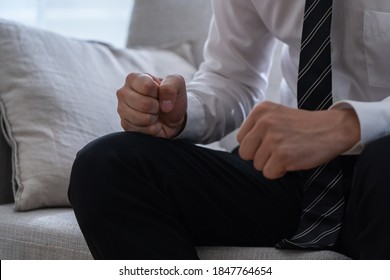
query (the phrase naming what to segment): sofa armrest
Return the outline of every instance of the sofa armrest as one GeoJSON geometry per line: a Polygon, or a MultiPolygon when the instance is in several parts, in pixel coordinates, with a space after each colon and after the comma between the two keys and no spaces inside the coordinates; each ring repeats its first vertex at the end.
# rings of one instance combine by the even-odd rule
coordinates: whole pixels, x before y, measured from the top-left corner
{"type": "Polygon", "coordinates": [[[4,136],[0,129],[0,204],[5,204],[13,202],[14,200],[12,188],[12,168],[11,149],[4,136]]]}

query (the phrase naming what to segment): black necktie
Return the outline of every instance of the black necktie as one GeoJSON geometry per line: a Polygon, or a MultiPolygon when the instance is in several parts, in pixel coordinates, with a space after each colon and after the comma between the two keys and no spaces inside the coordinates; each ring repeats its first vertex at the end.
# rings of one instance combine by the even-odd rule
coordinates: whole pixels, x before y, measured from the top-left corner
{"type": "MultiPolygon", "coordinates": [[[[322,249],[334,246],[340,230],[342,217],[344,210],[344,200],[342,188],[342,170],[337,159],[312,170],[302,172],[304,179],[303,209],[298,229],[293,237],[283,240],[275,246],[279,248],[289,248],[322,249]]],[[[332,13],[332,0],[306,0],[303,29],[298,80],[298,108],[306,110],[327,110],[332,104],[332,81],[330,32],[332,13]]]]}

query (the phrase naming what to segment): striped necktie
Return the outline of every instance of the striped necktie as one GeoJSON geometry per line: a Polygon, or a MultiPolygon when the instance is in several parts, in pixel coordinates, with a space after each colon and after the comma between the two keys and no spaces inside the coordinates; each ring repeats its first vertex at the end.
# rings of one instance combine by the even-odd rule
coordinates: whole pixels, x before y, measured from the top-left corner
{"type": "MultiPolygon", "coordinates": [[[[280,248],[289,248],[318,249],[331,248],[336,242],[341,226],[341,222],[344,209],[344,200],[342,188],[342,171],[339,163],[336,159],[314,169],[302,172],[305,184],[303,188],[303,209],[299,225],[294,236],[283,240],[275,247],[280,248]]],[[[332,104],[332,81],[330,32],[332,13],[332,0],[306,0],[302,38],[298,82],[298,108],[306,110],[327,110],[332,104]]]]}

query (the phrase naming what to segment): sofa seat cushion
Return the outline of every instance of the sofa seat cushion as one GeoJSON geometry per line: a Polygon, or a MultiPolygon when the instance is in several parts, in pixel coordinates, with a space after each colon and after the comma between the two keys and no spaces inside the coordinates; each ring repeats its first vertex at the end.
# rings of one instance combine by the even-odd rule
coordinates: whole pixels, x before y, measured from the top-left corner
{"type": "MultiPolygon", "coordinates": [[[[25,212],[15,212],[13,208],[13,204],[0,205],[0,259],[5,260],[21,260],[25,259],[32,260],[54,260],[58,259],[67,260],[87,260],[92,258],[88,248],[79,228],[72,209],[68,208],[43,209],[25,212]]],[[[319,251],[313,252],[282,250],[277,250],[273,248],[251,248],[229,247],[199,247],[198,252],[201,259],[206,260],[238,260],[236,259],[249,260],[263,259],[270,260],[303,259],[347,259],[346,257],[337,253],[329,251],[319,251]]]]}
{"type": "Polygon", "coordinates": [[[336,252],[324,250],[325,251],[310,251],[288,250],[281,250],[270,247],[200,247],[198,250],[198,254],[201,259],[208,260],[280,260],[345,260],[350,258],[336,252]]]}
{"type": "Polygon", "coordinates": [[[13,203],[12,204],[0,205],[0,259],[5,260],[21,260],[25,259],[34,260],[44,259],[45,260],[52,260],[61,259],[66,260],[75,259],[79,260],[92,259],[91,255],[77,223],[72,209],[68,208],[63,208],[45,209],[26,212],[15,212],[13,203]]]}

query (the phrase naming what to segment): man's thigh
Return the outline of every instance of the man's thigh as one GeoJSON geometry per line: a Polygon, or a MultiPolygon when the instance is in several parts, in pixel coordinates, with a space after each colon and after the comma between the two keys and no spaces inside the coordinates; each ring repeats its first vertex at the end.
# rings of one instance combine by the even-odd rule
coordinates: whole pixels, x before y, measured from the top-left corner
{"type": "Polygon", "coordinates": [[[245,245],[270,246],[294,233],[301,213],[301,191],[299,177],[296,173],[291,173],[278,180],[267,180],[260,171],[255,170],[251,162],[242,160],[236,152],[230,153],[208,149],[191,144],[181,140],[170,140],[158,139],[141,136],[140,144],[150,152],[142,152],[145,176],[149,176],[151,180],[173,204],[184,226],[193,238],[196,245],[245,245]]]}

